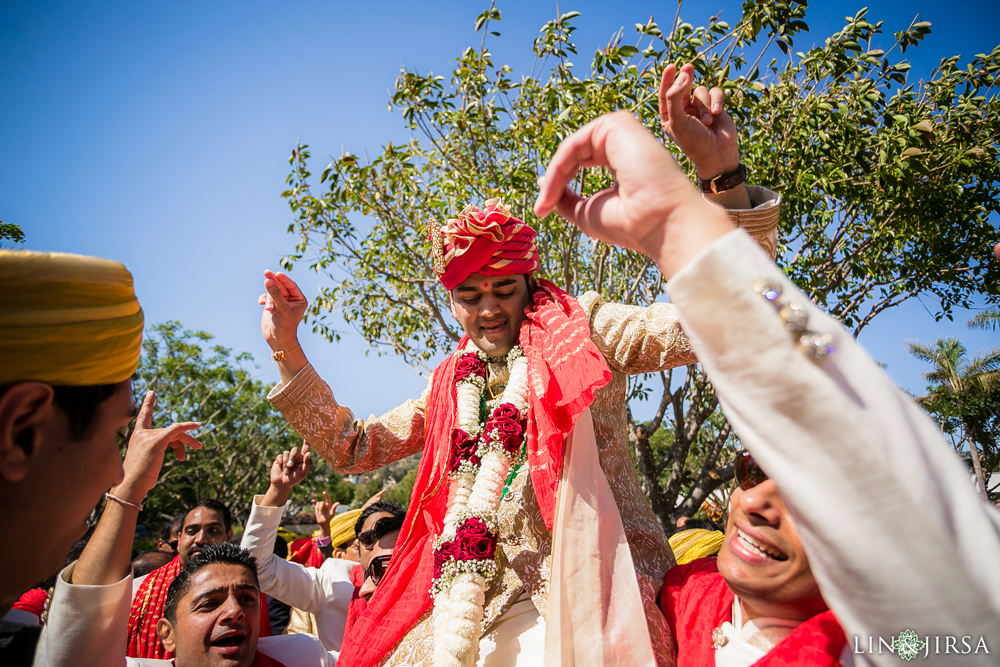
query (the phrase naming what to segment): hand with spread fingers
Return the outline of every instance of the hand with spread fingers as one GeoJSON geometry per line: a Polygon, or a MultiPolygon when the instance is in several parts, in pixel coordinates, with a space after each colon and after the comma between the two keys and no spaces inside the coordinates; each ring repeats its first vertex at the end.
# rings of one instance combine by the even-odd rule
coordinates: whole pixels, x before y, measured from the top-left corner
{"type": "Polygon", "coordinates": [[[645,253],[657,263],[668,279],[702,249],[735,228],[724,211],[705,202],[674,162],[670,154],[655,137],[630,114],[621,111],[603,116],[582,127],[562,142],[539,181],[540,191],[534,206],[536,216],[544,217],[554,210],[578,227],[590,237],[645,253]],[[616,174],[617,185],[584,199],[575,194],[567,187],[580,168],[595,166],[608,167],[616,174]]]}
{"type": "Polygon", "coordinates": [[[739,168],[740,160],[736,125],[724,108],[724,92],[719,86],[709,89],[702,85],[691,90],[694,79],[694,67],[690,63],[682,66],[679,71],[672,63],[663,70],[659,92],[659,111],[663,130],[694,163],[701,179],[710,179],[739,168]]]}
{"type": "Polygon", "coordinates": [[[332,502],[327,492],[323,491],[324,500],[320,501],[313,499],[311,501],[314,507],[314,511],[316,522],[319,526],[321,536],[325,537],[329,537],[329,526],[331,519],[335,516],[336,510],[340,504],[339,502],[332,502]]]}
{"type": "Polygon", "coordinates": [[[153,414],[156,397],[154,391],[147,391],[136,419],[136,425],[130,437],[123,465],[125,471],[123,481],[110,492],[114,495],[137,505],[155,485],[159,475],[167,448],[172,449],[177,460],[183,461],[186,455],[185,448],[200,449],[203,445],[187,432],[201,428],[201,423],[193,422],[176,423],[164,428],[153,428],[153,414]]]}
{"type": "Polygon", "coordinates": [[[284,451],[275,458],[269,473],[270,485],[261,503],[264,506],[279,507],[284,505],[287,501],[292,488],[304,480],[311,469],[312,461],[310,446],[306,441],[300,449],[296,447],[289,451],[284,451]]]}

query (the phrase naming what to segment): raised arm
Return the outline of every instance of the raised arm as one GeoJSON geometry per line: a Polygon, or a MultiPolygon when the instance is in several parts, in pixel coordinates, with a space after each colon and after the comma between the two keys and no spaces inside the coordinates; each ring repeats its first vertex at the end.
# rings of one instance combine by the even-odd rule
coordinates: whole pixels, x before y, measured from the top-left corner
{"type": "Polygon", "coordinates": [[[264,271],[266,293],[259,295],[258,303],[264,306],[261,323],[262,334],[271,349],[282,380],[269,394],[268,398],[302,437],[312,443],[317,453],[341,473],[361,473],[377,469],[423,450],[424,397],[417,401],[409,401],[380,417],[371,416],[366,420],[357,420],[351,410],[337,402],[329,385],[322,380],[308,361],[297,338],[297,329],[308,304],[299,287],[286,274],[264,271]]]}
{"type": "MultiPolygon", "coordinates": [[[[263,592],[304,611],[314,613],[318,611],[332,595],[337,594],[338,590],[321,569],[308,567],[273,556],[273,547],[282,516],[292,489],[306,478],[311,467],[311,455],[309,444],[304,444],[301,450],[297,448],[283,452],[277,456],[270,470],[268,491],[262,496],[255,496],[241,543],[241,547],[250,551],[257,560],[260,586],[263,592]]],[[[347,590],[340,586],[340,593],[348,597],[353,591],[353,587],[347,590]]]]}
{"type": "MultiPolygon", "coordinates": [[[[710,202],[725,209],[736,226],[746,229],[774,260],[776,253],[777,233],[780,211],[780,197],[763,187],[749,186],[743,181],[727,184],[728,177],[737,173],[741,165],[737,127],[724,107],[725,93],[719,86],[709,89],[702,85],[694,87],[694,69],[692,64],[685,64],[679,70],[672,64],[664,67],[659,92],[659,106],[661,125],[664,132],[694,164],[699,181],[714,183],[714,191],[704,192],[703,197],[710,202]]],[[[744,178],[752,177],[744,172],[744,178]]]]}
{"type": "Polygon", "coordinates": [[[991,636],[1000,625],[1000,517],[977,497],[963,468],[928,417],[912,404],[836,322],[817,309],[760,253],[748,252],[749,242],[723,215],[701,199],[651,135],[630,115],[618,113],[595,120],[563,142],[543,178],[535,211],[540,217],[555,209],[590,236],[648,253],[672,282],[668,285],[694,349],[717,389],[725,411],[748,448],[777,485],[796,522],[821,591],[849,635],[889,637],[907,628],[922,636],[991,636]],[[612,166],[620,186],[583,200],[565,187],[578,169],[587,166],[612,166]]]}

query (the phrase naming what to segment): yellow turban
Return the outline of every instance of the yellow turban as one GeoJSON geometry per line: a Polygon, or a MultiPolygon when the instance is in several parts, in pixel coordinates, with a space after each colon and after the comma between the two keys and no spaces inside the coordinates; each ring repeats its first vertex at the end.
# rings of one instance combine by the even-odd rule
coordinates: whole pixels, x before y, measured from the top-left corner
{"type": "Polygon", "coordinates": [[[134,294],[132,276],[124,266],[111,260],[67,254],[0,250],[0,386],[31,379],[52,385],[82,386],[112,384],[128,379],[136,370],[142,341],[143,313],[134,294]]]}
{"type": "Polygon", "coordinates": [[[674,534],[668,540],[675,557],[677,564],[685,564],[698,559],[712,556],[718,553],[724,540],[725,534],[719,531],[711,531],[703,529],[688,529],[674,534]]]}
{"type": "Polygon", "coordinates": [[[362,511],[361,509],[347,511],[336,515],[330,522],[331,545],[334,547],[339,547],[351,541],[356,537],[355,528],[355,524],[362,511]]]}

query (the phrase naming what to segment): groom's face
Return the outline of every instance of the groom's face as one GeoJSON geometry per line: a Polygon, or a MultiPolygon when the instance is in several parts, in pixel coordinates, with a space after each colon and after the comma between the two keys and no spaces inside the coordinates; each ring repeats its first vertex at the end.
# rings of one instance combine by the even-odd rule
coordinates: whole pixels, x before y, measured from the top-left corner
{"type": "Polygon", "coordinates": [[[517,343],[521,324],[525,318],[525,309],[530,304],[534,280],[523,275],[489,276],[474,274],[451,291],[451,312],[462,326],[465,332],[477,347],[492,357],[499,357],[507,354],[517,343]]]}

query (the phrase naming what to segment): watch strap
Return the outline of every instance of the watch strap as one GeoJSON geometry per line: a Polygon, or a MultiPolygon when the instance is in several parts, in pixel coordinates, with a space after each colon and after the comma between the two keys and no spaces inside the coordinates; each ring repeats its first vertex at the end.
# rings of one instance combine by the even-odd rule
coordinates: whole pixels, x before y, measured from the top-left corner
{"type": "Polygon", "coordinates": [[[716,194],[730,190],[743,183],[747,180],[747,172],[745,166],[741,163],[735,170],[722,174],[711,179],[699,179],[699,185],[702,192],[716,194]]]}

